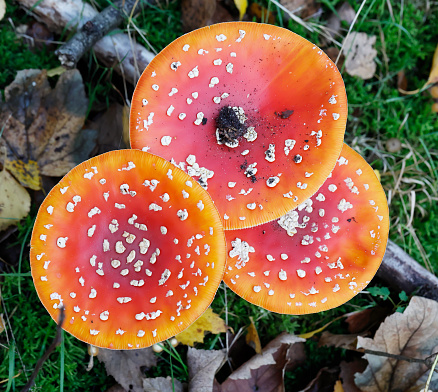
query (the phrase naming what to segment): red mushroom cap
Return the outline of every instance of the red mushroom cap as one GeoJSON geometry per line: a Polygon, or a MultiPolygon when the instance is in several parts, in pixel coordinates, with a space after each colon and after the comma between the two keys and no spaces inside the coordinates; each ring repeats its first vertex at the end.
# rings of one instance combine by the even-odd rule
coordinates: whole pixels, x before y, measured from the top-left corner
{"type": "Polygon", "coordinates": [[[69,172],[51,191],[40,207],[32,234],[30,258],[33,279],[40,299],[53,318],[57,320],[60,306],[64,305],[66,318],[63,328],[79,339],[96,346],[115,349],[142,348],[164,340],[182,331],[198,318],[210,304],[222,278],[226,258],[225,239],[220,217],[207,192],[188,175],[160,157],[137,150],[122,150],[107,153],[82,163],[69,172]]]}
{"type": "Polygon", "coordinates": [[[191,32],[177,39],[156,56],[143,73],[136,87],[132,101],[130,135],[132,147],[155,153],[171,161],[194,177],[210,192],[223,219],[226,229],[249,227],[278,218],[310,197],[322,184],[333,168],[341,150],[347,115],[347,101],[342,77],[333,62],[315,45],[288,30],[276,26],[247,22],[234,22],[214,25],[191,32]]]}
{"type": "Polygon", "coordinates": [[[362,157],[345,144],[332,174],[314,196],[276,221],[252,228],[226,232],[229,253],[224,278],[225,283],[236,293],[248,301],[271,311],[290,314],[302,314],[319,312],[341,305],[363,290],[375,274],[382,260],[386,248],[389,226],[388,208],[385,194],[373,170],[362,157]]]}

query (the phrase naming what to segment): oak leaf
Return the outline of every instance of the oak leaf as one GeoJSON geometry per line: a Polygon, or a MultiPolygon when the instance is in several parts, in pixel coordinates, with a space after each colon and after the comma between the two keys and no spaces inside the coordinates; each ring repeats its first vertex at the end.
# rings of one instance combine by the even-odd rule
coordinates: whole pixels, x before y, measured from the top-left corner
{"type": "MultiPolygon", "coordinates": [[[[363,356],[368,362],[368,366],[364,372],[355,374],[355,382],[362,392],[372,392],[376,391],[385,392],[393,391],[416,392],[423,388],[431,369],[425,363],[417,362],[408,362],[400,357],[405,357],[423,360],[438,352],[438,302],[420,297],[413,297],[403,313],[395,313],[385,319],[376,332],[374,339],[358,337],[358,348],[391,354],[398,357],[389,357],[367,353],[363,356]]],[[[438,390],[438,374],[434,373],[430,386],[431,391],[438,390]]]]}
{"type": "Polygon", "coordinates": [[[40,175],[55,176],[62,176],[79,163],[87,158],[93,147],[93,142],[81,132],[88,106],[88,102],[80,73],[76,70],[65,71],[59,78],[54,89],[50,86],[46,71],[30,69],[17,72],[16,78],[5,90],[5,102],[0,102],[0,123],[4,129],[0,142],[0,148],[6,149],[6,159],[4,165],[19,181],[23,186],[38,190],[41,186],[40,175]]]}
{"type": "Polygon", "coordinates": [[[179,334],[175,336],[178,341],[183,344],[188,345],[193,347],[196,341],[202,343],[204,339],[205,332],[210,332],[216,334],[226,332],[226,325],[224,320],[219,317],[219,315],[215,314],[211,308],[208,308],[198,319],[185,330],[179,334]]]}

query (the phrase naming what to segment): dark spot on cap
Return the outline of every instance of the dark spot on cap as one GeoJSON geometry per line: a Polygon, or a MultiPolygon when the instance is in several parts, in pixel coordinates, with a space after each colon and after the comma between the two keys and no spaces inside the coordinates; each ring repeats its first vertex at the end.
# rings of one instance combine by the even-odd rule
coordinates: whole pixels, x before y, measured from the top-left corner
{"type": "Polygon", "coordinates": [[[285,111],[278,112],[274,112],[274,114],[282,119],[288,119],[294,112],[294,110],[283,110],[285,111]]]}
{"type": "Polygon", "coordinates": [[[226,107],[222,107],[218,115],[215,120],[217,131],[218,142],[225,144],[225,143],[232,144],[236,143],[241,136],[247,131],[243,124],[241,124],[238,117],[233,108],[229,106],[224,106],[226,107]]]}

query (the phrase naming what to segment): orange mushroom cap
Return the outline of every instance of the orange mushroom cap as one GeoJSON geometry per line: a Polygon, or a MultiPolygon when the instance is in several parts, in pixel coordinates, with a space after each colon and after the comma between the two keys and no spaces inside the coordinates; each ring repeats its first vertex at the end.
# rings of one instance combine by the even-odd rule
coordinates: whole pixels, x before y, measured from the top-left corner
{"type": "Polygon", "coordinates": [[[126,349],[146,347],[175,335],[193,323],[206,309],[213,299],[223,275],[226,256],[225,239],[220,217],[207,192],[188,175],[160,157],[137,150],[121,150],[107,153],[82,163],[69,172],[51,191],[40,207],[32,234],[30,257],[32,276],[40,299],[52,317],[57,321],[60,305],[65,307],[65,321],[63,328],[77,338],[95,346],[116,349],[126,349]]]}
{"type": "Polygon", "coordinates": [[[370,281],[379,267],[385,251],[388,237],[389,223],[388,207],[384,191],[373,170],[362,157],[345,144],[332,174],[315,195],[279,219],[254,228],[226,232],[229,253],[224,278],[225,283],[236,293],[248,301],[271,311],[289,314],[303,314],[319,312],[341,305],[359,293],[370,281]]]}
{"type": "Polygon", "coordinates": [[[133,148],[150,151],[171,161],[199,181],[211,193],[227,229],[250,227],[278,218],[313,195],[331,172],[341,151],[347,116],[347,99],[342,77],[333,62],[315,45],[288,30],[276,26],[247,22],[234,22],[214,25],[191,32],[177,39],[156,56],[143,73],[137,85],[132,99],[130,131],[131,144],[133,148]]]}

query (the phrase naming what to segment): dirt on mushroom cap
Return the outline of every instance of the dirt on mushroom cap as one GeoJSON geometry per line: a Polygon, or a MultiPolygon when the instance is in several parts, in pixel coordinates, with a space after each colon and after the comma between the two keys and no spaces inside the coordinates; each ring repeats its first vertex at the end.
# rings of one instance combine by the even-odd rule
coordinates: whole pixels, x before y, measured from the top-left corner
{"type": "Polygon", "coordinates": [[[225,283],[235,292],[248,301],[274,312],[292,314],[315,313],[341,305],[363,290],[375,274],[383,258],[388,237],[389,223],[388,207],[384,191],[372,169],[363,158],[345,144],[332,174],[314,196],[276,221],[253,228],[226,232],[229,253],[224,278],[225,283]]]}
{"type": "Polygon", "coordinates": [[[132,147],[152,152],[172,161],[199,181],[212,195],[227,229],[250,227],[278,218],[310,197],[322,184],[333,168],[341,150],[347,115],[347,101],[342,77],[334,64],[319,48],[288,30],[273,26],[247,22],[238,22],[214,25],[194,31],[179,38],[157,55],[144,72],[137,86],[132,100],[130,137],[132,147]],[[235,112],[245,133],[240,137],[242,129],[230,132],[217,131],[218,119],[225,107],[235,112]]]}
{"type": "Polygon", "coordinates": [[[64,329],[80,339],[95,346],[117,349],[126,349],[146,347],[175,335],[186,328],[202,314],[212,301],[222,277],[226,257],[224,233],[218,212],[208,194],[191,177],[162,158],[137,150],[123,150],[107,153],[84,162],[72,170],[55,186],[41,205],[32,234],[30,258],[33,279],[40,299],[53,318],[57,320],[60,305],[64,305],[66,317],[64,329]]]}

